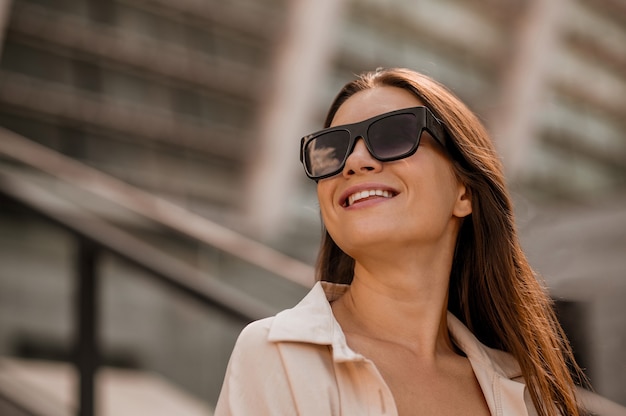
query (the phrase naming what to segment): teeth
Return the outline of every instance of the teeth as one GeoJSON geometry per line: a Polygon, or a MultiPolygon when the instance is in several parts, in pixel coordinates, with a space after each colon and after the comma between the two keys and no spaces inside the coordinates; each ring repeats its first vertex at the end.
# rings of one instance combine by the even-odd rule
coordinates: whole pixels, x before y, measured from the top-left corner
{"type": "Polygon", "coordinates": [[[359,200],[367,198],[371,196],[381,196],[385,198],[389,198],[393,195],[389,191],[383,190],[367,190],[363,191],[357,192],[348,197],[348,206],[352,205],[359,200]]]}

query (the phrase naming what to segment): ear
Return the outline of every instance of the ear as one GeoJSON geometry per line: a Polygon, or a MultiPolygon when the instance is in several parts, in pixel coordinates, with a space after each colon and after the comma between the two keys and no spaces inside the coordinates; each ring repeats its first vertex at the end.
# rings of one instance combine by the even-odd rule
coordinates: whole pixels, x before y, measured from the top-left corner
{"type": "Polygon", "coordinates": [[[463,183],[459,182],[457,196],[453,212],[453,215],[459,218],[465,217],[472,213],[472,197],[470,189],[466,187],[463,183]]]}

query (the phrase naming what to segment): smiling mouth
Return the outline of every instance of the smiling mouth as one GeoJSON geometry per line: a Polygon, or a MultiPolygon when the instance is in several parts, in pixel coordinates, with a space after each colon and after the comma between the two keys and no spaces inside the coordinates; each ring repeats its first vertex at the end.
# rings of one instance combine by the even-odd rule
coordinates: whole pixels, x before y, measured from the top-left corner
{"type": "Polygon", "coordinates": [[[395,193],[387,190],[373,189],[375,190],[369,190],[359,191],[352,194],[348,196],[344,202],[343,207],[350,207],[356,203],[375,198],[391,198],[395,196],[395,193]]]}

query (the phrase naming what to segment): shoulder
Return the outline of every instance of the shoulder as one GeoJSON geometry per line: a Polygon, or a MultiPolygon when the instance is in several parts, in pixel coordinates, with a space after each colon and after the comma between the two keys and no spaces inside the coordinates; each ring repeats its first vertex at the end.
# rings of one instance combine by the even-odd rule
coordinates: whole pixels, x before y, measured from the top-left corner
{"type": "Polygon", "coordinates": [[[295,414],[295,404],[290,393],[289,382],[287,375],[281,362],[280,355],[275,343],[270,342],[267,335],[273,318],[267,318],[249,324],[242,330],[234,346],[227,368],[221,392],[216,406],[215,415],[228,415],[241,416],[253,414],[264,415],[282,415],[295,414]]]}
{"type": "Polygon", "coordinates": [[[238,336],[235,346],[235,348],[240,347],[252,346],[257,347],[269,343],[268,338],[269,332],[275,317],[267,318],[252,322],[245,326],[238,336]]]}
{"type": "Polygon", "coordinates": [[[250,323],[241,331],[234,345],[229,362],[230,371],[237,371],[240,369],[249,373],[256,372],[263,372],[270,369],[273,366],[280,366],[279,350],[277,344],[268,339],[268,335],[271,329],[275,317],[270,317],[250,323]]]}
{"type": "Polygon", "coordinates": [[[241,364],[246,365],[258,358],[259,355],[271,353],[276,347],[268,341],[268,334],[274,317],[252,322],[245,327],[238,336],[232,351],[230,361],[230,366],[236,366],[241,364]]]}
{"type": "Polygon", "coordinates": [[[332,358],[327,346],[287,340],[280,341],[272,340],[269,335],[277,320],[273,317],[250,323],[241,332],[235,344],[228,366],[216,410],[215,415],[283,415],[304,414],[308,415],[329,414],[337,414],[338,401],[332,368],[332,358]],[[328,384],[328,389],[319,387],[328,384]]]}

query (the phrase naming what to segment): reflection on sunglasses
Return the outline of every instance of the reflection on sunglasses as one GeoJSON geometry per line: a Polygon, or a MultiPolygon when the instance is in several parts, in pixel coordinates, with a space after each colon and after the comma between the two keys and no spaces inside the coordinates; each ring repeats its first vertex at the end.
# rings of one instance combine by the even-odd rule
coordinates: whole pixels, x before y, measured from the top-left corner
{"type": "Polygon", "coordinates": [[[313,170],[312,175],[322,175],[326,172],[331,171],[342,162],[335,155],[337,149],[322,145],[318,141],[309,149],[308,158],[313,170]]]}

